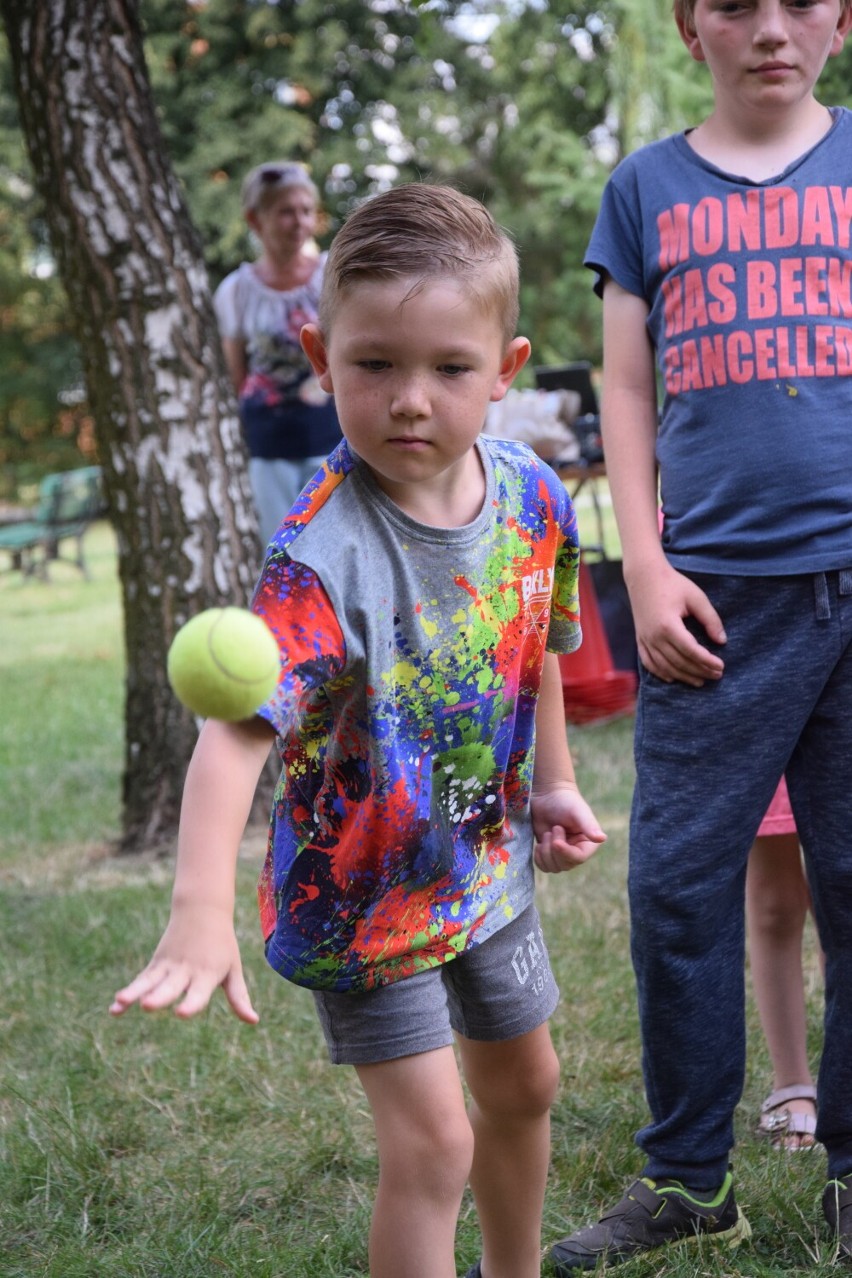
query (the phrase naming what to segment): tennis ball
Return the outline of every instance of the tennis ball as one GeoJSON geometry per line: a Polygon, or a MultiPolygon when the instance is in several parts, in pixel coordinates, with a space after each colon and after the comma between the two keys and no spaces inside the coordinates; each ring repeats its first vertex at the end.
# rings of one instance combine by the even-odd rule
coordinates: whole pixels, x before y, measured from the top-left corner
{"type": "Polygon", "coordinates": [[[248,719],[273,695],[279,676],[280,659],[277,642],[264,621],[248,610],[236,607],[211,608],[197,615],[178,630],[169,649],[167,660],[168,677],[175,694],[185,706],[201,717],[232,721],[248,719]]]}

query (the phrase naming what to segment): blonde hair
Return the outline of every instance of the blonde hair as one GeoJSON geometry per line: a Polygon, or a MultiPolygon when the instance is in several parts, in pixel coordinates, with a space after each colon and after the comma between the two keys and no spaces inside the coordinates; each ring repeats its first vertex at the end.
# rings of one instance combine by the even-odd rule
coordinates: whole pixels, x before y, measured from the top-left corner
{"type": "Polygon", "coordinates": [[[291,187],[300,187],[309,192],[316,206],[319,202],[319,192],[304,165],[290,161],[280,161],[261,164],[250,171],[244,180],[241,193],[243,213],[261,211],[281,190],[291,187]]]}
{"type": "Polygon", "coordinates": [[[482,203],[447,186],[411,182],[368,199],[351,214],[333,240],[325,270],[319,310],[319,324],[326,334],[330,333],[339,300],[359,283],[368,280],[414,279],[413,294],[429,280],[449,278],[465,286],[485,310],[498,316],[506,342],[514,336],[518,318],[519,269],[516,249],[507,232],[500,228],[482,203]]]}

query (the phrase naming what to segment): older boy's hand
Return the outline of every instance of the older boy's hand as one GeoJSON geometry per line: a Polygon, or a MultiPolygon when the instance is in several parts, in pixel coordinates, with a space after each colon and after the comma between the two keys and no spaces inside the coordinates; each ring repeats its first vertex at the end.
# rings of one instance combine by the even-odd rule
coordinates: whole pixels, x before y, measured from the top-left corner
{"type": "Polygon", "coordinates": [[[695,687],[722,678],[725,663],[700,642],[685,625],[685,618],[692,617],[702,626],[711,642],[721,645],[727,641],[722,621],[706,594],[694,583],[662,559],[645,571],[632,571],[627,580],[636,631],[639,656],[645,669],[665,682],[682,682],[695,687]]]}
{"type": "Polygon", "coordinates": [[[532,823],[536,840],[534,859],[538,869],[548,873],[556,873],[573,868],[589,859],[606,838],[593,813],[575,785],[566,781],[546,791],[533,793],[531,800],[532,823]]]}
{"type": "Polygon", "coordinates": [[[176,1004],[174,1014],[183,1018],[193,1017],[207,1006],[215,990],[221,985],[234,1014],[247,1023],[253,1024],[260,1020],[252,1005],[244,979],[238,944],[232,919],[221,911],[200,906],[184,908],[173,915],[151,961],[131,983],[117,992],[109,1010],[112,1015],[120,1015],[136,1002],[145,1011],[161,1010],[176,1004]]]}

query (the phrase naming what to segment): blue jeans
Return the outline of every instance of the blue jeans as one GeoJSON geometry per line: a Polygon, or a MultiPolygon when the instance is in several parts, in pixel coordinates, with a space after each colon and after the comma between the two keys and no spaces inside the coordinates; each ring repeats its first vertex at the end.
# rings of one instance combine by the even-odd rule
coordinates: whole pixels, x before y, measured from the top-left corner
{"type": "MultiPolygon", "coordinates": [[[[652,1121],[636,1136],[647,1157],[645,1173],[655,1178],[676,1177],[694,1189],[714,1189],[723,1180],[734,1141],[733,1113],[742,1093],[745,1072],[744,887],[748,852],[775,788],[784,770],[805,855],[818,929],[826,955],[825,1032],[819,1079],[818,1139],[826,1146],[831,1177],[852,1170],[852,571],[777,578],[729,577],[690,573],[722,616],[729,642],[718,650],[726,664],[722,679],[699,689],[664,682],[642,670],[635,736],[637,779],[632,812],[629,881],[632,956],[637,980],[645,1085],[652,1121]]],[[[711,648],[702,630],[694,632],[711,648]]]]}

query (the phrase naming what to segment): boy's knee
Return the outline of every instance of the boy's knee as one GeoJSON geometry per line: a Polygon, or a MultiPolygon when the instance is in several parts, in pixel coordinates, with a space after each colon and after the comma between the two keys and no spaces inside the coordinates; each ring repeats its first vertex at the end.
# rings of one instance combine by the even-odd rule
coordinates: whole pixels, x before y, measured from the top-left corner
{"type": "Polygon", "coordinates": [[[474,1135],[468,1118],[465,1114],[435,1126],[426,1136],[424,1154],[434,1160],[433,1164],[441,1170],[441,1175],[466,1183],[472,1163],[474,1151],[474,1135]]]}
{"type": "Polygon", "coordinates": [[[547,1046],[538,1051],[533,1062],[519,1060],[517,1068],[511,1070],[497,1069],[485,1075],[472,1092],[476,1104],[483,1113],[505,1120],[532,1119],[539,1117],[550,1110],[557,1096],[560,1077],[559,1061],[553,1046],[548,1042],[547,1046]]]}
{"type": "Polygon", "coordinates": [[[414,1118],[396,1138],[380,1144],[379,1153],[380,1168],[383,1176],[392,1178],[397,1187],[402,1189],[408,1180],[413,1180],[421,1193],[429,1193],[430,1178],[434,1179],[434,1189],[442,1195],[456,1191],[461,1193],[469,1177],[474,1151],[474,1136],[466,1114],[463,1110],[456,1114],[419,1122],[414,1118]]]}
{"type": "Polygon", "coordinates": [[[549,1110],[555,1102],[559,1088],[560,1076],[560,1066],[558,1056],[551,1044],[549,1051],[543,1054],[538,1070],[534,1072],[533,1077],[528,1087],[530,1094],[530,1105],[534,1112],[542,1113],[549,1110]]]}

